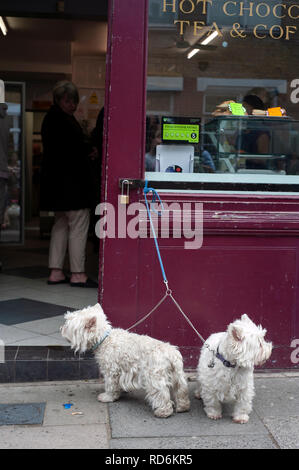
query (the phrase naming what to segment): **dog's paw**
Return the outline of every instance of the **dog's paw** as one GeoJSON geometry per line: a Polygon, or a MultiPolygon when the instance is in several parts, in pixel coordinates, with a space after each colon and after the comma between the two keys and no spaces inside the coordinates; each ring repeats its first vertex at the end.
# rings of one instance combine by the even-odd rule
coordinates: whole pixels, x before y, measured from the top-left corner
{"type": "Polygon", "coordinates": [[[99,394],[97,398],[98,400],[98,401],[106,403],[108,402],[112,402],[116,400],[116,398],[115,398],[109,394],[107,393],[102,393],[100,394],[99,394]]]}
{"type": "Polygon", "coordinates": [[[200,390],[198,389],[196,389],[194,393],[194,397],[198,399],[201,399],[200,390]]]}
{"type": "Polygon", "coordinates": [[[246,414],[241,414],[237,416],[234,416],[233,418],[233,422],[239,424],[244,424],[248,422],[249,418],[250,417],[246,414]]]}
{"type": "Polygon", "coordinates": [[[221,410],[219,410],[211,408],[205,408],[206,415],[211,419],[213,420],[217,420],[222,418],[222,414],[221,410]]]}
{"type": "Polygon", "coordinates": [[[210,419],[215,420],[222,419],[222,414],[207,414],[207,415],[210,419]]]}
{"type": "Polygon", "coordinates": [[[182,412],[186,412],[190,410],[190,402],[189,400],[185,400],[185,401],[180,402],[176,404],[176,412],[178,413],[182,412]]]}
{"type": "Polygon", "coordinates": [[[162,418],[166,418],[172,415],[173,413],[173,407],[172,405],[168,405],[170,406],[161,407],[154,410],[154,415],[157,417],[162,418]]]}

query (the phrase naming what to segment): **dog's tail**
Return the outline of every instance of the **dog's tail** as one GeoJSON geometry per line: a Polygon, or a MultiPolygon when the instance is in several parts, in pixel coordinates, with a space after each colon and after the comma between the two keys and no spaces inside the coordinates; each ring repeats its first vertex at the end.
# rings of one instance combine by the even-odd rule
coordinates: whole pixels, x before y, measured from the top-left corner
{"type": "Polygon", "coordinates": [[[173,379],[172,388],[177,412],[182,412],[190,410],[190,403],[189,396],[188,385],[184,371],[183,366],[183,361],[180,353],[177,349],[175,354],[172,359],[173,379]]]}

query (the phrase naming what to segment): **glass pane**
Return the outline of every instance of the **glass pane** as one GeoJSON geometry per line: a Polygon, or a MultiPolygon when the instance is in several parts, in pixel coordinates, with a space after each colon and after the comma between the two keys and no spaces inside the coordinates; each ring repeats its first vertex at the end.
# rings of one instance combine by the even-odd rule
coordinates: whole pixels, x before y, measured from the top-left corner
{"type": "MultiPolygon", "coordinates": [[[[1,136],[8,139],[8,152],[2,155],[3,159],[3,165],[6,167],[4,171],[8,176],[2,180],[2,195],[1,199],[2,215],[0,235],[0,243],[21,243],[23,239],[22,233],[23,229],[22,216],[23,207],[22,200],[23,200],[22,193],[23,188],[22,173],[23,149],[23,131],[22,127],[23,117],[23,106],[22,102],[23,96],[23,84],[11,84],[5,83],[5,102],[8,106],[7,115],[4,119],[8,121],[8,136],[1,136]]],[[[3,128],[7,133],[7,128],[2,121],[3,128]]]]}
{"type": "Polygon", "coordinates": [[[299,79],[295,78],[299,70],[298,30],[299,2],[295,0],[290,3],[279,3],[275,0],[266,0],[262,2],[215,0],[149,0],[148,38],[147,117],[145,160],[146,177],[150,179],[174,181],[183,180],[218,182],[251,182],[298,185],[299,163],[299,79]]]}

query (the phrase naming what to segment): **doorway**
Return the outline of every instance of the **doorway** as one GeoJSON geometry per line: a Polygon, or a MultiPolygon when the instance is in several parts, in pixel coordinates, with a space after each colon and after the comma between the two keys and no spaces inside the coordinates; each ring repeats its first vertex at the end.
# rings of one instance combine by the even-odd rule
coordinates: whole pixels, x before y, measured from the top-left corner
{"type": "MultiPolygon", "coordinates": [[[[76,114],[76,118],[83,128],[87,138],[95,126],[97,117],[104,104],[107,31],[107,1],[99,2],[95,7],[94,2],[71,2],[64,7],[73,11],[50,11],[65,2],[40,2],[42,12],[30,11],[30,6],[22,5],[23,11],[15,11],[11,3],[3,1],[0,8],[0,14],[8,31],[5,36],[0,30],[0,78],[5,86],[5,100],[9,103],[11,119],[11,157],[15,157],[14,166],[20,169],[20,176],[15,185],[16,189],[9,194],[9,198],[14,200],[20,215],[18,230],[14,236],[9,236],[15,223],[11,216],[3,229],[0,244],[0,336],[3,343],[17,355],[18,351],[39,350],[42,370],[41,378],[48,379],[44,374],[48,371],[47,358],[53,355],[62,360],[56,361],[55,378],[66,378],[71,370],[60,368],[68,350],[60,334],[59,328],[63,322],[63,313],[97,303],[97,289],[70,288],[68,284],[53,287],[47,284],[48,272],[48,256],[50,233],[53,217],[52,213],[41,213],[39,203],[40,169],[43,152],[41,137],[41,125],[44,117],[52,103],[52,89],[59,80],[68,80],[74,82],[78,89],[80,99],[76,114]],[[19,145],[17,153],[13,154],[14,143],[19,145]],[[14,124],[16,111],[19,125],[14,124]]],[[[90,277],[96,279],[98,275],[99,257],[93,236],[94,230],[91,224],[87,248],[86,271],[90,277]]],[[[21,363],[20,377],[15,374],[5,377],[4,381],[32,380],[31,372],[21,363]]],[[[82,377],[78,360],[76,372],[77,379],[82,377]]],[[[70,268],[66,257],[65,272],[70,268]]]]}

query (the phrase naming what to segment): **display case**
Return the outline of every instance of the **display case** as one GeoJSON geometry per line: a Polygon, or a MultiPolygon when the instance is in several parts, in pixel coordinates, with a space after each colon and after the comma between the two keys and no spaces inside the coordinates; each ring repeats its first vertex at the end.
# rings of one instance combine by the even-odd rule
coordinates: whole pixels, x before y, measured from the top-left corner
{"type": "Polygon", "coordinates": [[[203,172],[230,173],[245,173],[291,175],[299,174],[299,121],[295,121],[290,118],[245,116],[218,116],[205,123],[202,128],[201,148],[198,171],[203,172]]]}
{"type": "Polygon", "coordinates": [[[7,113],[7,117],[9,125],[9,143],[7,159],[8,167],[8,176],[5,194],[4,218],[0,232],[0,244],[24,244],[24,164],[25,160],[24,141],[24,121],[25,99],[25,84],[20,82],[5,82],[5,101],[8,107],[7,113]]]}

